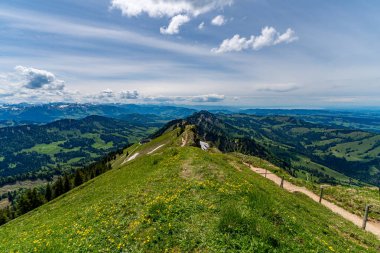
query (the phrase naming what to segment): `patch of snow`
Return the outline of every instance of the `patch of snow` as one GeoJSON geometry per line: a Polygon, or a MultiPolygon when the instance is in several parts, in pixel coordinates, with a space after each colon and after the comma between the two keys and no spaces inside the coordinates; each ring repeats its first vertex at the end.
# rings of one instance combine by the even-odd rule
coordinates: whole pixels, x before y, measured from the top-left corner
{"type": "Polygon", "coordinates": [[[200,141],[200,143],[201,149],[205,151],[209,149],[210,147],[210,145],[208,143],[200,141]]]}
{"type": "Polygon", "coordinates": [[[166,144],[163,144],[159,146],[147,153],[148,154],[152,154],[153,153],[165,145],[166,144]]]}
{"type": "Polygon", "coordinates": [[[127,162],[134,160],[136,158],[138,158],[136,157],[140,154],[138,153],[133,154],[131,157],[128,158],[127,162]]]}

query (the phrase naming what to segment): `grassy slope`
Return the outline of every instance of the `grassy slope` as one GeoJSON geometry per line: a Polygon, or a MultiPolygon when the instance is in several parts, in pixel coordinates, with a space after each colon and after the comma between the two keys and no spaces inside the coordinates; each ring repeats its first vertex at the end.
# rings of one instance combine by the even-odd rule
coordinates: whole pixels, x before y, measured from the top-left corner
{"type": "MultiPolygon", "coordinates": [[[[363,216],[365,207],[368,203],[372,205],[369,214],[369,219],[379,222],[380,220],[380,193],[377,187],[372,187],[345,186],[337,185],[335,186],[323,184],[324,189],[324,198],[359,216],[363,216]]],[[[244,161],[258,167],[265,168],[274,173],[280,176],[284,176],[286,180],[300,186],[304,186],[319,195],[321,185],[311,181],[307,181],[302,177],[293,178],[286,171],[258,158],[246,156],[238,153],[233,155],[238,157],[244,161]]]]}
{"type": "MultiPolygon", "coordinates": [[[[334,178],[341,182],[347,182],[349,181],[349,177],[343,174],[315,162],[304,156],[298,156],[299,160],[297,161],[292,161],[292,165],[295,166],[304,166],[308,168],[316,170],[334,178]]],[[[296,172],[297,176],[298,177],[302,179],[307,179],[307,174],[311,174],[306,171],[305,171],[300,170],[296,172]]],[[[353,179],[354,182],[358,182],[358,180],[353,179]]]]}
{"type": "MultiPolygon", "coordinates": [[[[364,232],[302,195],[288,193],[252,172],[241,163],[241,159],[234,156],[204,152],[197,148],[187,147],[181,148],[169,143],[154,154],[141,156],[119,168],[116,168],[34,211],[15,220],[0,228],[0,252],[29,252],[34,250],[38,252],[145,252],[150,251],[163,252],[167,251],[176,252],[200,251],[217,252],[225,251],[268,252],[372,252],[378,252],[380,244],[372,235],[364,232]]],[[[140,152],[153,148],[149,145],[137,146],[140,152]]],[[[156,143],[166,142],[165,137],[161,137],[156,143]]],[[[133,146],[130,151],[137,147],[133,146]]]]}
{"type": "Polygon", "coordinates": [[[352,212],[360,216],[363,216],[365,205],[369,204],[373,205],[370,209],[369,217],[373,220],[380,221],[380,194],[378,188],[372,187],[355,187],[335,186],[331,186],[326,188],[325,193],[326,199],[327,199],[352,212]]]}
{"type": "Polygon", "coordinates": [[[365,141],[356,141],[340,144],[338,144],[330,149],[337,157],[344,157],[348,160],[353,161],[357,160],[366,159],[373,157],[379,156],[380,152],[380,145],[379,147],[380,136],[379,135],[366,139],[363,140],[365,141]]]}

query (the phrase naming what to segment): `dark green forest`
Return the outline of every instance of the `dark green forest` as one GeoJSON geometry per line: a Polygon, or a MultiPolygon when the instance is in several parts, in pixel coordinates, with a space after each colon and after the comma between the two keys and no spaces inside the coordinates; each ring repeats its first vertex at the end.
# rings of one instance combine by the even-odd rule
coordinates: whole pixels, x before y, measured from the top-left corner
{"type": "Polygon", "coordinates": [[[123,119],[113,119],[100,116],[90,116],[80,120],[66,119],[57,121],[44,125],[27,125],[21,126],[0,128],[0,185],[13,182],[17,180],[34,179],[38,178],[45,179],[51,179],[53,175],[58,175],[84,166],[102,157],[110,152],[117,150],[132,143],[136,143],[141,139],[146,137],[157,129],[162,124],[156,116],[143,115],[125,115],[123,119]]]}
{"type": "Polygon", "coordinates": [[[21,189],[17,191],[9,192],[0,197],[0,201],[3,198],[7,198],[10,204],[10,206],[0,210],[0,226],[15,218],[28,212],[58,197],[74,188],[79,186],[88,181],[102,174],[111,169],[110,161],[116,159],[116,156],[122,154],[124,149],[128,147],[128,145],[122,149],[110,153],[103,157],[100,161],[92,163],[89,165],[78,169],[71,173],[66,173],[50,183],[46,185],[29,189],[21,189]]]}

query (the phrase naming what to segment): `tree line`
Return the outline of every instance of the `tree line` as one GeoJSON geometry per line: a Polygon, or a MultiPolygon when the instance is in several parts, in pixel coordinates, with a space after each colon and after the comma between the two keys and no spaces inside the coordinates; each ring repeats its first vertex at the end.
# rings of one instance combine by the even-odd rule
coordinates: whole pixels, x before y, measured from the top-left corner
{"type": "Polygon", "coordinates": [[[61,175],[53,182],[49,182],[46,186],[42,186],[31,189],[25,189],[6,193],[1,196],[1,198],[8,198],[10,205],[4,209],[0,209],[0,226],[11,220],[16,218],[62,195],[74,188],[79,186],[88,181],[112,169],[111,161],[116,159],[117,156],[123,154],[123,150],[131,145],[127,145],[122,149],[110,153],[100,160],[82,168],[75,170],[74,173],[61,175]]]}

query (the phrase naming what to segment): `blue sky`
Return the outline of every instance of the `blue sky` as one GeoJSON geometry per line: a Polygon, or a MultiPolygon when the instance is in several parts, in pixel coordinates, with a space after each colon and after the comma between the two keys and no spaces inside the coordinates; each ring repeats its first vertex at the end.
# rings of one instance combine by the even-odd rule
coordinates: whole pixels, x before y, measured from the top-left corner
{"type": "Polygon", "coordinates": [[[166,103],[183,104],[232,105],[255,107],[287,107],[312,108],[378,106],[380,102],[380,34],[377,29],[380,25],[380,2],[355,0],[346,1],[244,0],[85,0],[81,1],[65,0],[2,0],[0,6],[0,103],[67,101],[74,102],[166,103]]]}

